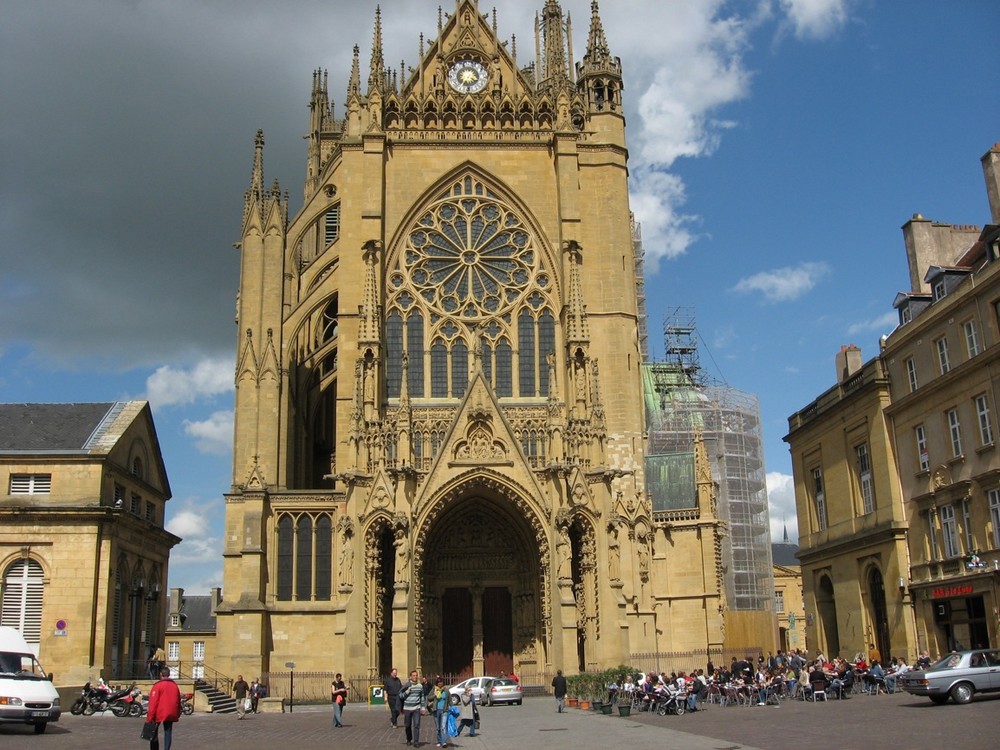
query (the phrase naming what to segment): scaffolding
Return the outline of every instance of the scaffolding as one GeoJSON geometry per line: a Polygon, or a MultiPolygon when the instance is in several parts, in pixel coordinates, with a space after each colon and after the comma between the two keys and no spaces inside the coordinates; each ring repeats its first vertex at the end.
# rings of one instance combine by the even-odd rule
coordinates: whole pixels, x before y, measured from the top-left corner
{"type": "MultiPolygon", "coordinates": [[[[723,545],[724,576],[728,606],[732,610],[770,611],[773,597],[770,531],[759,404],[757,398],[727,386],[708,384],[698,363],[697,335],[693,312],[679,307],[668,317],[664,327],[666,361],[645,363],[643,370],[648,436],[646,477],[655,517],[665,517],[672,511],[697,508],[698,498],[695,483],[695,441],[698,436],[703,440],[716,491],[716,514],[729,531],[723,545]]],[[[712,509],[699,508],[702,516],[712,509]]]]}

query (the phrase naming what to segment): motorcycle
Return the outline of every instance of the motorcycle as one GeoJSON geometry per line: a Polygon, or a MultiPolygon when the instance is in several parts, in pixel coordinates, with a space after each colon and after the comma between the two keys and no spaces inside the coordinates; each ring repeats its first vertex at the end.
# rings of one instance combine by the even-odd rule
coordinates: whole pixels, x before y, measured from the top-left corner
{"type": "Polygon", "coordinates": [[[76,699],[70,708],[71,715],[79,715],[83,714],[85,706],[88,704],[92,688],[91,683],[88,681],[82,689],[80,696],[76,699]]]}
{"type": "Polygon", "coordinates": [[[110,705],[110,709],[115,716],[122,717],[128,716],[133,717],[141,716],[143,712],[143,703],[141,690],[133,686],[127,694],[113,701],[110,705]]]}

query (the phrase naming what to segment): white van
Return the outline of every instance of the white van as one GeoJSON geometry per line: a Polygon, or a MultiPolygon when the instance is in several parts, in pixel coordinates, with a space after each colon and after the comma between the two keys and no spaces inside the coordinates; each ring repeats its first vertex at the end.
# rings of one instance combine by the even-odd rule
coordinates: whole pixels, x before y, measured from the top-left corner
{"type": "Polygon", "coordinates": [[[48,721],[59,721],[61,711],[59,695],[19,631],[10,627],[0,627],[0,723],[24,723],[33,725],[36,735],[45,732],[48,721]]]}

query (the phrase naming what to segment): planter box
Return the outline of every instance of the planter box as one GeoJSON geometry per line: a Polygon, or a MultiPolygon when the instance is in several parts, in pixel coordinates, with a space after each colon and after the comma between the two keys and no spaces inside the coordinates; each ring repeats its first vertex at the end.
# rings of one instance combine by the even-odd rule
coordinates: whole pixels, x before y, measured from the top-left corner
{"type": "Polygon", "coordinates": [[[625,717],[630,716],[631,709],[631,705],[625,705],[619,704],[618,709],[620,716],[625,717]]]}
{"type": "Polygon", "coordinates": [[[612,704],[608,703],[606,704],[601,704],[600,711],[605,715],[611,715],[614,707],[612,704]]]}

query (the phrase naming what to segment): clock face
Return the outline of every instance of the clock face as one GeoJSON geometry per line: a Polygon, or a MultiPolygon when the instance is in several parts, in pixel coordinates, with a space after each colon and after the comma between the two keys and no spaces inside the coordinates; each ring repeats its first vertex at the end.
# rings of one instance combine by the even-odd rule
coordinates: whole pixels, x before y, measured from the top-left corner
{"type": "Polygon", "coordinates": [[[473,94],[482,91],[488,83],[488,74],[486,69],[481,63],[471,60],[465,60],[454,63],[448,71],[448,81],[452,88],[460,93],[473,94]]]}

